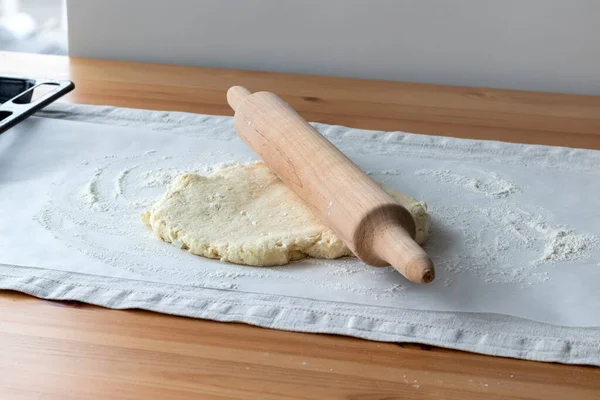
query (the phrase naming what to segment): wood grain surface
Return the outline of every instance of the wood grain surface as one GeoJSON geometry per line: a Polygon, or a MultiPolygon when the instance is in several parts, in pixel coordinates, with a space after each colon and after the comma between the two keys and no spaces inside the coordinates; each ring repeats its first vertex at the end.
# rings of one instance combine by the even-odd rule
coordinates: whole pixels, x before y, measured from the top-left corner
{"type": "MultiPolygon", "coordinates": [[[[381,343],[337,336],[295,333],[263,329],[246,325],[187,319],[145,312],[109,310],[79,303],[49,302],[10,292],[1,292],[0,297],[0,399],[352,399],[356,400],[423,399],[600,399],[600,368],[551,364],[485,356],[424,346],[381,343]]],[[[226,89],[238,83],[252,90],[268,90],[279,94],[309,120],[372,129],[409,131],[453,136],[600,149],[600,97],[551,94],[333,78],[121,62],[0,52],[0,76],[5,74],[73,79],[78,87],[65,101],[84,103],[232,115],[225,99],[226,89]]]]}

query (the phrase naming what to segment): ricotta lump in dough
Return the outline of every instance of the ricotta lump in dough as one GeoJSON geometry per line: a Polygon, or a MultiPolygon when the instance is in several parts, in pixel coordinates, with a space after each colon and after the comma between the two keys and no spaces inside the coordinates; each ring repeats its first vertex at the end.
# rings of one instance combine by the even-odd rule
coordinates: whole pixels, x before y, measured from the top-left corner
{"type": "MultiPolygon", "coordinates": [[[[280,265],[307,257],[330,259],[354,255],[313,213],[262,161],[248,164],[228,167],[206,176],[189,173],[176,177],[163,196],[149,211],[144,211],[141,216],[143,222],[151,227],[161,239],[193,254],[228,262],[256,266],[269,266],[280,265]]],[[[427,238],[429,223],[426,204],[387,188],[389,194],[410,212],[415,220],[417,229],[416,240],[421,245],[427,238]]]]}

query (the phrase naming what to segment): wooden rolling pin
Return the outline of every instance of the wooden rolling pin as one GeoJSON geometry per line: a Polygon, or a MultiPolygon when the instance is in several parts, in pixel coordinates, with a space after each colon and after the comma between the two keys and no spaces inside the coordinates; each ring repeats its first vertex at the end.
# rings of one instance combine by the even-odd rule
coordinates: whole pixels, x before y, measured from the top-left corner
{"type": "Polygon", "coordinates": [[[235,111],[234,125],[237,132],[244,142],[262,158],[287,186],[293,190],[337,235],[359,259],[372,266],[384,266],[391,265],[411,281],[419,283],[430,283],[435,277],[433,264],[423,249],[413,240],[415,233],[415,223],[410,213],[402,206],[396,203],[377,183],[373,181],[337,148],[310,125],[290,106],[275,94],[268,92],[257,92],[253,94],[243,87],[236,86],[229,89],[227,96],[228,103],[235,111]]]}

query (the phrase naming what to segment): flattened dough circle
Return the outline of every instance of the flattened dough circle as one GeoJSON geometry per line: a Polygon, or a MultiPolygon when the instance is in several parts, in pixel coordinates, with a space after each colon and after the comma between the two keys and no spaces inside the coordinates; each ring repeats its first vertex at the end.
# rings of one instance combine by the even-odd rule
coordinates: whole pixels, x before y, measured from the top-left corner
{"type": "MultiPolygon", "coordinates": [[[[267,266],[280,265],[309,256],[317,258],[333,259],[353,254],[313,213],[262,161],[248,164],[227,167],[206,177],[195,174],[184,174],[177,177],[160,200],[148,211],[144,211],[141,216],[143,222],[151,227],[160,238],[194,254],[227,262],[257,266],[267,266]]],[[[421,245],[428,236],[429,218],[425,204],[403,194],[386,188],[389,194],[410,212],[415,220],[417,231],[415,240],[421,245]]]]}

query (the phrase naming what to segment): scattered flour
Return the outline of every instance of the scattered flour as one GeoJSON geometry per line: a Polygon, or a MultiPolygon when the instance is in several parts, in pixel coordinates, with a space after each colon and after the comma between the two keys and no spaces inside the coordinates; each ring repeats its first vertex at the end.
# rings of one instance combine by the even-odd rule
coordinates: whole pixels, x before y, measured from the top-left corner
{"type": "Polygon", "coordinates": [[[115,198],[119,196],[123,196],[124,194],[124,183],[126,176],[130,173],[132,169],[139,167],[137,165],[132,167],[126,168],[121,171],[117,177],[115,181],[115,198]]]}
{"type": "MultiPolygon", "coordinates": [[[[589,258],[591,250],[598,246],[599,240],[596,236],[576,233],[568,227],[553,222],[554,216],[541,208],[532,213],[505,199],[521,191],[519,187],[496,174],[476,170],[458,173],[447,170],[422,169],[415,172],[416,176],[453,186],[459,189],[481,194],[493,200],[488,201],[489,206],[478,206],[474,204],[469,207],[462,207],[430,204],[430,212],[440,218],[437,231],[450,237],[463,236],[465,250],[458,253],[434,255],[434,261],[441,271],[450,272],[450,276],[442,277],[444,286],[452,285],[457,273],[469,272],[487,282],[529,285],[550,280],[547,269],[549,264],[589,258]]],[[[436,227],[434,223],[428,248],[443,247],[452,243],[436,243],[436,227]]]]}
{"type": "Polygon", "coordinates": [[[589,256],[589,254],[585,251],[597,247],[599,241],[598,237],[591,235],[576,234],[571,229],[560,229],[551,233],[551,240],[549,244],[546,248],[541,260],[544,261],[568,261],[589,256]]]}
{"type": "Polygon", "coordinates": [[[153,199],[143,199],[134,201],[130,202],[131,206],[132,206],[141,210],[142,209],[147,209],[147,208],[152,206],[152,204],[156,201],[153,199]]]}
{"type": "MultiPolygon", "coordinates": [[[[432,227],[432,237],[427,247],[436,245],[436,235],[440,233],[452,237],[456,236],[443,229],[453,229],[464,238],[464,250],[459,254],[444,254],[435,256],[433,261],[441,271],[450,272],[452,276],[444,278],[443,283],[446,287],[451,285],[457,273],[468,272],[490,283],[505,283],[529,285],[550,280],[547,266],[553,263],[589,258],[591,250],[597,247],[599,241],[597,236],[578,234],[566,227],[552,224],[550,216],[545,217],[525,211],[515,204],[508,202],[491,207],[455,207],[430,205],[431,214],[440,216],[444,221],[446,227],[432,227]]],[[[441,247],[445,247],[446,243],[437,243],[441,247]]]]}
{"type": "Polygon", "coordinates": [[[90,208],[98,205],[99,201],[98,184],[98,180],[102,173],[102,169],[97,167],[94,171],[93,175],[89,181],[86,185],[81,195],[90,208]]]}
{"type": "Polygon", "coordinates": [[[425,169],[414,172],[418,176],[432,178],[441,183],[450,184],[469,191],[481,193],[489,197],[498,198],[503,198],[520,191],[519,187],[512,183],[505,180],[495,173],[486,173],[478,171],[482,178],[476,178],[458,174],[448,170],[436,170],[425,169]]]}
{"type": "Polygon", "coordinates": [[[384,289],[384,292],[391,293],[395,293],[399,291],[405,290],[405,287],[399,284],[396,284],[384,289]]]}
{"type": "Polygon", "coordinates": [[[203,175],[211,174],[226,167],[232,166],[240,162],[223,162],[209,165],[196,165],[198,164],[189,165],[184,168],[159,168],[155,170],[149,170],[143,173],[144,182],[143,185],[147,187],[165,187],[173,181],[176,177],[185,173],[195,173],[203,175]]]}
{"type": "Polygon", "coordinates": [[[339,263],[331,263],[326,274],[329,276],[333,276],[333,277],[337,276],[342,277],[348,276],[354,274],[355,274],[360,271],[359,270],[355,268],[344,266],[340,266],[339,263]]]}
{"type": "MultiPolygon", "coordinates": [[[[236,159],[233,154],[220,152],[203,154],[200,164],[197,152],[186,152],[176,158],[158,155],[155,150],[140,155],[127,157],[110,156],[87,162],[91,165],[78,171],[78,178],[57,183],[51,190],[50,200],[36,217],[40,224],[66,244],[113,267],[151,276],[166,282],[185,282],[190,285],[223,289],[235,289],[240,279],[263,279],[302,283],[307,286],[383,299],[401,297],[409,288],[392,268],[372,268],[352,258],[334,260],[308,260],[283,267],[267,268],[240,266],[210,261],[211,268],[193,268],[196,257],[155,239],[139,221],[138,212],[152,205],[176,176],[185,172],[208,174],[236,163],[249,161],[240,159],[233,162],[219,163],[219,159],[236,159]],[[302,273],[306,268],[311,268],[311,274],[302,273]]],[[[416,174],[421,177],[452,185],[459,189],[484,195],[485,207],[464,207],[430,204],[429,212],[433,215],[431,234],[427,247],[438,268],[440,285],[451,286],[461,273],[467,272],[487,282],[528,285],[549,280],[548,268],[555,264],[588,257],[600,241],[594,236],[577,233],[570,228],[555,223],[552,215],[542,210],[527,212],[506,198],[520,191],[518,187],[494,174],[475,171],[476,178],[447,171],[420,170],[416,174]],[[528,261],[515,265],[515,254],[528,261]]],[[[396,169],[374,171],[375,175],[393,176],[401,172],[396,169]]]]}
{"type": "MultiPolygon", "coordinates": [[[[537,244],[541,241],[545,243],[544,252],[536,263],[550,261],[567,261],[589,257],[587,250],[594,248],[598,243],[598,238],[592,235],[577,234],[572,230],[564,226],[552,226],[542,217],[525,211],[515,205],[508,207],[482,208],[478,211],[502,225],[504,231],[511,234],[529,248],[537,244]]],[[[504,243],[505,248],[513,244],[504,243]]],[[[498,249],[503,250],[503,246],[498,249]]]]}
{"type": "Polygon", "coordinates": [[[173,181],[175,177],[186,172],[182,170],[165,170],[159,169],[157,170],[146,171],[143,175],[145,180],[143,184],[145,187],[166,187],[169,183],[173,181]]]}
{"type": "Polygon", "coordinates": [[[372,296],[375,298],[391,297],[393,291],[388,288],[375,288],[353,282],[351,283],[347,283],[336,280],[326,281],[308,280],[300,279],[300,281],[304,281],[324,289],[347,292],[356,294],[372,296]]]}

